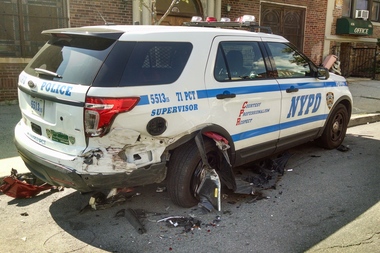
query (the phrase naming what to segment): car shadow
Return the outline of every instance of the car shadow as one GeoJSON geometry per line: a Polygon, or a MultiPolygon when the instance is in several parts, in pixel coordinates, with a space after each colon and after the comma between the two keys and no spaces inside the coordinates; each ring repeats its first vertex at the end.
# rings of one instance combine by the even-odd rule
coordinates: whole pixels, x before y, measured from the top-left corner
{"type": "MultiPolygon", "coordinates": [[[[247,236],[237,235],[235,231],[249,231],[249,243],[259,249],[266,249],[271,252],[304,252],[354,220],[379,201],[378,186],[380,175],[378,152],[379,148],[379,141],[364,135],[360,136],[348,134],[343,144],[349,150],[326,150],[316,147],[314,143],[305,144],[289,150],[292,156],[285,168],[284,176],[279,179],[277,186],[263,192],[261,196],[237,195],[227,191],[222,202],[222,212],[201,213],[199,208],[181,208],[172,204],[167,192],[156,192],[157,187],[162,187],[162,184],[135,188],[133,196],[125,201],[105,210],[90,210],[80,213],[92,194],[81,195],[78,191],[71,193],[53,202],[50,207],[50,213],[56,223],[67,233],[83,243],[109,252],[138,252],[145,251],[166,252],[174,245],[183,249],[190,247],[198,240],[202,241],[203,249],[207,251],[214,249],[215,241],[219,241],[218,247],[227,250],[238,245],[237,251],[245,249],[247,236]],[[163,218],[176,215],[187,217],[194,214],[202,220],[202,232],[193,231],[185,237],[183,230],[157,221],[163,218]],[[142,211],[143,215],[138,218],[148,231],[144,234],[140,234],[125,217],[117,217],[118,210],[129,209],[142,211]],[[220,226],[213,223],[217,214],[223,218],[220,226]],[[236,235],[232,240],[224,235],[236,235]],[[269,211],[276,215],[266,216],[269,211]],[[251,229],[253,223],[256,229],[251,229]],[[368,149],[371,145],[375,149],[368,149]],[[262,198],[266,201],[257,201],[262,198]],[[211,237],[205,240],[205,236],[211,237]]],[[[57,244],[62,243],[62,236],[55,238],[57,244]]]]}

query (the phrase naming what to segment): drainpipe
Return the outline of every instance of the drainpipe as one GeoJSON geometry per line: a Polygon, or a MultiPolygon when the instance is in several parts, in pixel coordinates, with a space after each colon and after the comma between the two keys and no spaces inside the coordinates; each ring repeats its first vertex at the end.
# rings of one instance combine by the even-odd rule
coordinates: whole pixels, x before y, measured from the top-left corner
{"type": "Polygon", "coordinates": [[[220,18],[221,20],[221,9],[222,7],[221,0],[216,0],[215,3],[215,16],[219,22],[220,18]]]}
{"type": "Polygon", "coordinates": [[[141,14],[140,10],[142,6],[141,5],[140,1],[133,0],[132,3],[132,12],[133,24],[139,23],[137,24],[142,24],[141,15],[141,14]]]}
{"type": "MultiPolygon", "coordinates": [[[[152,15],[148,9],[146,7],[142,6],[142,23],[140,24],[147,25],[151,25],[152,15]]],[[[147,5],[150,6],[152,6],[152,4],[150,0],[148,2],[147,0],[147,5]]]]}
{"type": "Polygon", "coordinates": [[[323,50],[323,54],[322,61],[326,56],[330,54],[330,46],[331,42],[330,39],[328,39],[331,35],[331,30],[333,22],[333,12],[335,8],[335,0],[328,0],[327,7],[326,15],[325,28],[325,36],[323,50]]]}
{"type": "Polygon", "coordinates": [[[214,17],[215,5],[215,0],[208,0],[207,3],[207,16],[210,17],[214,17]]]}

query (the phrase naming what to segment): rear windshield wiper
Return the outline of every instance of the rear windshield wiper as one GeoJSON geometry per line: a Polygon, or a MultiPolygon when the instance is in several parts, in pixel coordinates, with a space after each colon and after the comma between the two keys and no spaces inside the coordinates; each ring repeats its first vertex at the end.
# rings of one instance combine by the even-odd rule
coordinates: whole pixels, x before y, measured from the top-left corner
{"type": "Polygon", "coordinates": [[[42,74],[51,76],[59,78],[62,78],[62,76],[54,72],[46,70],[46,69],[37,68],[33,69],[39,74],[42,74]]]}

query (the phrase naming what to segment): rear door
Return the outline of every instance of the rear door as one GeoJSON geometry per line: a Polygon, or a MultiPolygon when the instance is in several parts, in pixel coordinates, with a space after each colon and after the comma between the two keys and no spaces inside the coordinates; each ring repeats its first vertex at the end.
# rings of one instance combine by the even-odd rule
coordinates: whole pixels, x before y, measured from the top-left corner
{"type": "Polygon", "coordinates": [[[267,155],[273,152],[279,136],[279,124],[281,101],[281,95],[278,84],[275,79],[270,77],[267,70],[267,65],[264,59],[263,50],[261,46],[260,37],[240,37],[242,38],[220,36],[215,38],[211,51],[205,77],[208,98],[212,113],[210,116],[215,123],[225,128],[231,135],[238,154],[238,162],[247,162],[255,155],[267,155]]]}
{"type": "MultiPolygon", "coordinates": [[[[37,54],[20,75],[19,84],[19,103],[22,114],[25,134],[34,141],[53,150],[68,154],[75,155],[84,150],[86,146],[86,139],[83,116],[86,94],[104,60],[113,46],[115,39],[92,36],[86,36],[57,33],[52,35],[50,40],[37,54]]],[[[120,33],[113,36],[119,37],[120,33]]]]}
{"type": "Polygon", "coordinates": [[[267,42],[268,50],[272,60],[272,64],[275,68],[277,73],[277,80],[279,84],[282,96],[281,110],[280,137],[278,147],[283,149],[296,143],[301,143],[309,139],[313,139],[323,125],[327,116],[326,113],[327,108],[326,104],[325,81],[315,78],[316,68],[306,56],[296,50],[292,45],[282,42],[267,42]]]}

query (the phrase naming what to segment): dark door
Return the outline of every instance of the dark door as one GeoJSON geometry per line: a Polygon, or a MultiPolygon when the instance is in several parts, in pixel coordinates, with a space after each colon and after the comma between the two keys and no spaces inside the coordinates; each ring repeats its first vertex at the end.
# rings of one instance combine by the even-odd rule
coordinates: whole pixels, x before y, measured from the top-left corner
{"type": "Polygon", "coordinates": [[[268,4],[263,3],[260,24],[263,26],[268,26],[272,28],[273,33],[283,36],[287,39],[299,49],[302,51],[303,49],[304,32],[305,14],[305,8],[298,8],[289,6],[268,4]]]}

